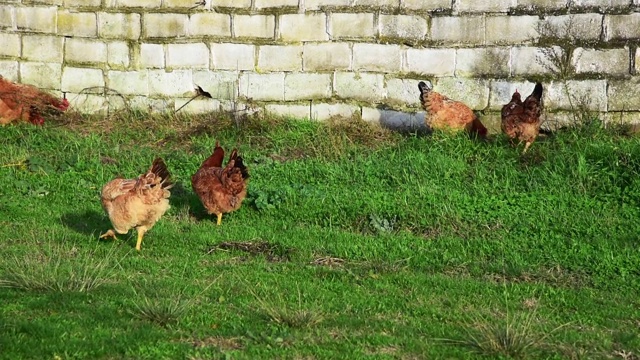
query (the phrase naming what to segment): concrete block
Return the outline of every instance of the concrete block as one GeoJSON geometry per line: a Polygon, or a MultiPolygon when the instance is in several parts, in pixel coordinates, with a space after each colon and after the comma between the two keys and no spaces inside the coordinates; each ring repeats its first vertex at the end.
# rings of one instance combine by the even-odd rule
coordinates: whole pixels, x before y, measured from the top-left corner
{"type": "Polygon", "coordinates": [[[108,84],[109,88],[123,95],[149,95],[149,85],[148,74],[146,70],[142,71],[108,71],[107,76],[108,84]]]}
{"type": "Polygon", "coordinates": [[[167,48],[166,67],[171,68],[209,68],[209,56],[210,52],[205,43],[188,43],[186,44],[168,44],[167,48]]]}
{"type": "Polygon", "coordinates": [[[331,13],[330,17],[329,32],[330,36],[335,39],[350,38],[373,38],[376,34],[376,29],[374,23],[374,13],[331,13]]]}
{"type": "Polygon", "coordinates": [[[305,43],[303,49],[303,67],[304,71],[322,71],[349,70],[351,67],[351,49],[348,43],[305,43]]]}
{"type": "Polygon", "coordinates": [[[617,49],[608,49],[600,50],[577,48],[572,55],[572,63],[575,68],[577,74],[588,73],[597,74],[620,75],[630,75],[629,60],[629,48],[617,49]]]}
{"type": "Polygon", "coordinates": [[[104,78],[102,70],[96,69],[86,68],[64,67],[62,73],[61,90],[65,92],[81,93],[83,90],[94,87],[104,87],[105,85],[104,78]]]}
{"type": "Polygon", "coordinates": [[[298,7],[298,0],[255,0],[255,8],[257,9],[261,9],[277,7],[298,7]]]}
{"type": "Polygon", "coordinates": [[[419,107],[420,105],[418,85],[419,80],[409,79],[394,79],[386,79],[386,89],[387,99],[393,104],[397,103],[401,104],[400,108],[409,107],[419,107]]]}
{"type": "Polygon", "coordinates": [[[361,115],[361,108],[358,106],[346,104],[338,104],[340,103],[333,104],[321,103],[317,104],[315,103],[311,103],[311,120],[322,121],[328,120],[335,117],[350,118],[354,116],[354,115],[359,116],[361,115]]]}
{"type": "Polygon", "coordinates": [[[19,57],[21,56],[21,39],[19,34],[5,33],[0,33],[0,43],[3,44],[0,48],[0,56],[4,56],[19,57]]]}
{"type": "Polygon", "coordinates": [[[387,96],[384,87],[384,77],[382,74],[366,73],[340,72],[336,72],[334,76],[334,87],[335,95],[343,99],[347,99],[360,100],[374,103],[379,102],[387,96]]]}
{"type": "Polygon", "coordinates": [[[631,131],[636,135],[640,130],[640,112],[606,112],[602,117],[607,125],[620,125],[624,124],[631,125],[631,131]]]}
{"type": "Polygon", "coordinates": [[[606,40],[623,39],[635,39],[640,38],[640,13],[635,13],[628,15],[605,15],[604,28],[606,40]]]}
{"type": "Polygon", "coordinates": [[[2,6],[0,9],[0,29],[14,30],[16,29],[15,18],[15,8],[11,6],[2,6]]]}
{"type": "Polygon", "coordinates": [[[95,13],[91,12],[72,12],[64,10],[60,10],[58,13],[58,24],[57,22],[58,30],[58,34],[67,36],[86,37],[95,37],[97,34],[97,17],[95,13]]]}
{"type": "Polygon", "coordinates": [[[251,0],[214,0],[210,1],[211,4],[211,8],[215,8],[219,7],[226,8],[239,8],[246,9],[251,7],[251,0]]]}
{"type": "MultiPolygon", "coordinates": [[[[195,1],[191,0],[163,0],[162,3],[162,7],[165,8],[187,9],[191,8],[195,6],[195,1]]],[[[199,6],[195,9],[205,9],[207,8],[206,4],[205,6],[199,6]]]]}
{"type": "Polygon", "coordinates": [[[214,99],[222,100],[226,100],[234,102],[238,99],[238,89],[239,73],[232,71],[221,71],[199,70],[195,70],[193,73],[193,79],[194,83],[202,87],[206,91],[210,93],[214,99]]]}
{"type": "Polygon", "coordinates": [[[455,10],[462,13],[472,13],[476,12],[483,13],[506,13],[509,9],[517,6],[517,0],[460,0],[456,2],[455,10]]]}
{"type": "Polygon", "coordinates": [[[220,100],[205,98],[198,98],[190,102],[191,97],[188,98],[179,98],[175,100],[174,111],[180,109],[180,113],[199,114],[205,114],[215,112],[220,110],[221,104],[220,100]]]}
{"type": "Polygon", "coordinates": [[[11,81],[18,81],[19,77],[19,64],[17,61],[9,60],[0,60],[0,76],[11,81]]]}
{"type": "Polygon", "coordinates": [[[311,11],[317,10],[334,7],[346,7],[351,5],[351,0],[304,0],[304,7],[306,11],[312,10],[311,11]]]}
{"type": "Polygon", "coordinates": [[[325,13],[308,13],[304,14],[287,14],[279,16],[279,36],[282,41],[291,42],[314,41],[325,41],[329,40],[326,24],[327,21],[325,13]]]}
{"type": "Polygon", "coordinates": [[[488,80],[478,79],[474,79],[452,78],[448,77],[438,79],[437,83],[434,87],[434,90],[454,100],[462,102],[474,110],[481,110],[486,108],[488,104],[490,89],[488,80]]]}
{"type": "Polygon", "coordinates": [[[144,68],[164,68],[165,64],[164,45],[160,44],[156,44],[142,43],[140,46],[140,52],[139,65],[144,68]]]}
{"type": "Polygon", "coordinates": [[[428,12],[439,10],[448,10],[452,9],[452,0],[432,0],[428,1],[420,0],[401,0],[401,7],[405,9],[412,10],[428,12]]]}
{"type": "MultiPolygon", "coordinates": [[[[516,90],[521,94],[523,101],[532,92],[535,85],[535,82],[518,81],[492,80],[490,86],[490,90],[489,109],[493,111],[501,111],[502,107],[511,101],[511,97],[516,90]]],[[[547,96],[547,91],[543,89],[543,94],[543,98],[547,96]]],[[[543,88],[546,89],[547,85],[543,83],[543,88]]]]}
{"type": "Polygon", "coordinates": [[[597,14],[572,14],[568,15],[550,16],[540,23],[540,35],[545,37],[558,38],[572,38],[584,40],[599,40],[603,29],[602,28],[603,15],[597,14]]]}
{"type": "Polygon", "coordinates": [[[175,70],[171,72],[167,72],[163,70],[148,70],[149,92],[149,96],[166,96],[171,97],[188,96],[193,94],[193,89],[192,72],[189,70],[175,70]]]}
{"type": "Polygon", "coordinates": [[[127,42],[121,41],[115,41],[107,44],[107,56],[108,64],[113,68],[125,68],[129,67],[130,59],[130,50],[127,42]]]}
{"type": "Polygon", "coordinates": [[[379,17],[380,37],[384,37],[411,40],[421,40],[425,38],[427,31],[427,20],[423,17],[415,15],[390,15],[380,14],[379,17]]]}
{"type": "Polygon", "coordinates": [[[545,51],[554,51],[559,55],[563,50],[559,47],[548,48],[524,47],[513,47],[511,50],[511,73],[513,76],[542,75],[554,74],[553,73],[552,69],[556,69],[545,53],[545,51]]]}
{"type": "Polygon", "coordinates": [[[162,1],[160,0],[138,0],[134,1],[126,0],[105,0],[105,7],[126,8],[134,8],[153,9],[157,9],[161,7],[162,1]]]}
{"type": "Polygon", "coordinates": [[[411,48],[406,50],[406,64],[404,68],[405,72],[437,76],[453,76],[455,71],[456,51],[455,49],[437,49],[427,48],[425,49],[411,48]]]}
{"type": "Polygon", "coordinates": [[[231,16],[228,14],[223,14],[212,12],[206,13],[197,13],[190,16],[189,21],[189,32],[191,36],[202,36],[225,37],[231,37],[231,16]]]}
{"type": "Polygon", "coordinates": [[[229,70],[255,70],[255,52],[256,50],[254,45],[246,44],[222,43],[211,43],[210,46],[211,50],[212,66],[213,69],[229,70]]]}
{"type": "Polygon", "coordinates": [[[184,14],[168,13],[145,13],[143,20],[143,33],[146,38],[168,38],[185,37],[188,33],[188,16],[184,14]]]}
{"type": "Polygon", "coordinates": [[[567,0],[517,0],[518,7],[529,9],[554,10],[565,8],[567,4],[567,0]]]}
{"type": "Polygon", "coordinates": [[[398,0],[354,0],[352,5],[355,6],[382,8],[391,9],[399,7],[400,1],[398,0]]]}
{"type": "Polygon", "coordinates": [[[53,6],[51,7],[19,7],[15,9],[15,20],[16,26],[19,31],[27,31],[49,33],[54,34],[56,31],[57,7],[53,6]]]}
{"type": "Polygon", "coordinates": [[[532,42],[539,37],[537,30],[539,21],[538,16],[522,16],[503,15],[499,16],[487,16],[485,22],[485,40],[487,44],[520,44],[532,42]]]}
{"type": "Polygon", "coordinates": [[[102,0],[64,0],[63,2],[64,8],[72,8],[91,7],[100,7],[102,0]]]}
{"type": "Polygon", "coordinates": [[[136,40],[140,38],[141,32],[141,19],[140,14],[134,13],[124,14],[126,13],[112,13],[98,12],[98,33],[100,37],[110,39],[121,39],[136,40]]]}
{"type": "Polygon", "coordinates": [[[266,45],[258,47],[258,71],[302,71],[302,53],[303,47],[300,45],[266,45]]]}
{"type": "Polygon", "coordinates": [[[625,7],[629,5],[629,0],[577,0],[571,5],[574,7],[625,7]]]}
{"type": "Polygon", "coordinates": [[[284,94],[285,101],[317,99],[330,98],[332,94],[332,90],[331,86],[332,82],[332,74],[295,73],[290,73],[285,75],[284,94]]]}
{"type": "Polygon", "coordinates": [[[22,57],[27,60],[43,62],[62,63],[63,55],[63,48],[64,38],[51,35],[24,35],[22,39],[23,46],[22,51],[22,57]]]}
{"type": "Polygon", "coordinates": [[[635,54],[635,62],[634,60],[635,68],[635,74],[640,74],[640,48],[637,48],[635,54]]]}
{"type": "Polygon", "coordinates": [[[547,88],[547,93],[545,97],[545,105],[546,109],[577,111],[585,109],[591,111],[607,111],[607,80],[570,80],[565,83],[561,81],[552,81],[547,88]]]}
{"type": "Polygon", "coordinates": [[[275,36],[275,17],[272,15],[233,15],[233,20],[234,36],[240,38],[264,38],[273,39],[275,36]]]}
{"type": "Polygon", "coordinates": [[[425,117],[425,112],[403,112],[391,110],[387,110],[367,107],[362,107],[362,117],[364,121],[377,123],[386,128],[399,131],[428,131],[424,121],[425,117]]]}
{"type": "Polygon", "coordinates": [[[285,73],[279,73],[261,74],[245,72],[240,75],[239,84],[239,93],[240,97],[251,99],[255,101],[284,101],[284,85],[285,73]]]}
{"type": "Polygon", "coordinates": [[[509,77],[510,71],[510,48],[504,47],[494,47],[490,48],[482,48],[460,49],[457,50],[456,72],[455,73],[457,77],[480,77],[489,75],[501,78],[509,77]]]}
{"type": "Polygon", "coordinates": [[[157,99],[151,98],[144,96],[134,96],[129,98],[129,106],[133,109],[141,110],[149,112],[154,112],[161,113],[171,111],[175,111],[175,99],[157,99]]]}
{"type": "Polygon", "coordinates": [[[432,18],[431,27],[431,39],[436,41],[454,45],[461,44],[483,44],[485,39],[485,21],[483,16],[444,16],[432,18]]]}
{"type": "Polygon", "coordinates": [[[303,105],[295,104],[292,105],[288,104],[267,104],[265,107],[265,111],[270,114],[296,119],[311,119],[313,115],[311,112],[312,108],[312,104],[307,104],[303,105]]]}
{"type": "Polygon", "coordinates": [[[68,38],[65,43],[65,60],[68,61],[80,63],[86,63],[90,62],[95,63],[106,63],[108,55],[106,43],[99,41],[86,39],[68,38]]]}
{"type": "Polygon", "coordinates": [[[62,68],[60,63],[27,62],[22,61],[19,66],[21,82],[45,89],[59,89],[61,80],[62,68]]]}
{"type": "Polygon", "coordinates": [[[608,99],[608,104],[607,111],[640,111],[640,77],[636,76],[628,80],[610,80],[607,93],[608,99]]]}
{"type": "Polygon", "coordinates": [[[400,45],[367,44],[362,43],[357,43],[353,45],[353,70],[392,72],[399,72],[402,68],[402,51],[400,45]]]}
{"type": "Polygon", "coordinates": [[[71,110],[72,109],[83,114],[99,114],[106,115],[108,112],[108,110],[114,110],[109,108],[109,102],[108,97],[101,95],[83,93],[79,94],[75,93],[68,93],[67,96],[69,100],[71,110]]]}

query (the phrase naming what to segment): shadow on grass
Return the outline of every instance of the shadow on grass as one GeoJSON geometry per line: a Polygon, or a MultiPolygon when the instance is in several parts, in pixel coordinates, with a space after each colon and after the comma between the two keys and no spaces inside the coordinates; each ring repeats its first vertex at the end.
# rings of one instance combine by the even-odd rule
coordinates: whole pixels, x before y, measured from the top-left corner
{"type": "Polygon", "coordinates": [[[62,223],[67,227],[79,233],[86,235],[95,235],[97,239],[101,232],[105,231],[111,227],[109,220],[106,214],[92,210],[88,210],[83,213],[70,213],[64,214],[61,218],[62,223]]]}

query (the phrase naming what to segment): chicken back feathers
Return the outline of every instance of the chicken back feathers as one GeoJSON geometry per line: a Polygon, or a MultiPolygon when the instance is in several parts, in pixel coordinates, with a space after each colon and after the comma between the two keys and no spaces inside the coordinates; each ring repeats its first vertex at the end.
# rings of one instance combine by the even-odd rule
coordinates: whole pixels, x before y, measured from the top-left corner
{"type": "Polygon", "coordinates": [[[157,157],[147,172],[141,175],[136,179],[129,179],[117,178],[109,182],[102,188],[101,201],[103,208],[107,213],[116,233],[125,234],[134,227],[138,232],[139,236],[154,226],[154,225],[170,207],[169,203],[170,191],[173,185],[170,180],[170,174],[163,159],[157,157]]]}
{"type": "Polygon", "coordinates": [[[51,110],[59,112],[66,111],[69,106],[69,102],[66,98],[60,99],[33,86],[29,85],[14,83],[0,76],[0,125],[4,125],[19,120],[26,121],[40,125],[45,122],[42,114],[51,110]]]}
{"type": "Polygon", "coordinates": [[[433,129],[449,130],[458,131],[463,130],[480,135],[481,137],[485,137],[487,133],[487,129],[468,106],[459,101],[455,101],[435,91],[422,80],[418,85],[420,92],[420,101],[423,108],[426,111],[425,122],[427,126],[433,129]]]}
{"type": "Polygon", "coordinates": [[[192,187],[200,199],[203,205],[209,214],[216,214],[218,217],[218,226],[221,222],[221,217],[223,213],[228,213],[237,210],[246,196],[247,187],[247,183],[249,176],[248,170],[244,164],[241,156],[239,156],[236,149],[233,150],[226,166],[222,167],[222,163],[224,156],[224,151],[217,142],[212,155],[204,161],[199,169],[191,178],[192,187]]]}
{"type": "Polygon", "coordinates": [[[541,124],[540,117],[542,113],[543,106],[542,102],[543,90],[542,84],[538,82],[535,86],[533,92],[522,102],[520,93],[516,90],[512,96],[510,102],[503,106],[501,113],[501,130],[511,139],[518,138],[519,141],[525,142],[525,148],[523,154],[537,138],[541,124]]]}

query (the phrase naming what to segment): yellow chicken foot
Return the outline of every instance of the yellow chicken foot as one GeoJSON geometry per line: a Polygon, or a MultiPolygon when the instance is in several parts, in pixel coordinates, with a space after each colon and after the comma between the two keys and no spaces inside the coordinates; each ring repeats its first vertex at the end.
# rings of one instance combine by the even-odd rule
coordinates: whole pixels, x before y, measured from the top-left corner
{"type": "Polygon", "coordinates": [[[115,233],[112,229],[109,229],[108,231],[101,235],[100,236],[99,238],[102,239],[112,238],[114,240],[118,240],[115,233]]]}
{"type": "Polygon", "coordinates": [[[141,250],[141,244],[144,236],[147,230],[143,228],[139,228],[137,231],[138,233],[137,237],[136,250],[139,251],[141,250]]]}
{"type": "Polygon", "coordinates": [[[526,142],[524,149],[522,154],[525,154],[530,146],[531,146],[532,143],[530,142],[526,142]]]}
{"type": "Polygon", "coordinates": [[[217,224],[218,226],[221,225],[222,215],[222,213],[215,214],[217,215],[217,224]]]}

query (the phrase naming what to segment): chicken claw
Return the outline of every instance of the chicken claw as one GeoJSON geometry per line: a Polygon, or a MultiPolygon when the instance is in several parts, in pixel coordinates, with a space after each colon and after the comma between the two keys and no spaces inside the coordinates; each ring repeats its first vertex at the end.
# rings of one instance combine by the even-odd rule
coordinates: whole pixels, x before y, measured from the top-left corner
{"type": "Polygon", "coordinates": [[[218,213],[217,216],[217,224],[218,226],[221,225],[222,215],[222,213],[218,213]]]}
{"type": "Polygon", "coordinates": [[[109,229],[108,231],[101,235],[100,236],[99,238],[102,239],[106,239],[111,238],[114,240],[118,240],[115,233],[112,229],[109,229]]]}
{"type": "Polygon", "coordinates": [[[139,251],[141,250],[141,244],[144,236],[147,230],[144,228],[140,228],[137,230],[138,234],[137,237],[136,250],[139,251]]]}

